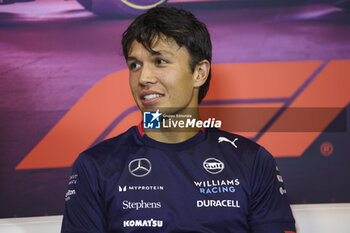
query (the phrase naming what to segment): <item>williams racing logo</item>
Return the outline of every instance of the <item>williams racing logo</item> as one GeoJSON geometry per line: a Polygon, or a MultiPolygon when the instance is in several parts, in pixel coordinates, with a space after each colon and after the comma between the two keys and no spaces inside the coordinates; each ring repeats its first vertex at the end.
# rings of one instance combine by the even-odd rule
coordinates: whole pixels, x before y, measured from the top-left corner
{"type": "Polygon", "coordinates": [[[194,185],[198,188],[199,188],[199,192],[202,194],[208,194],[227,193],[232,193],[236,192],[236,188],[240,185],[240,183],[239,179],[233,179],[231,180],[218,180],[198,181],[194,181],[194,185]]]}

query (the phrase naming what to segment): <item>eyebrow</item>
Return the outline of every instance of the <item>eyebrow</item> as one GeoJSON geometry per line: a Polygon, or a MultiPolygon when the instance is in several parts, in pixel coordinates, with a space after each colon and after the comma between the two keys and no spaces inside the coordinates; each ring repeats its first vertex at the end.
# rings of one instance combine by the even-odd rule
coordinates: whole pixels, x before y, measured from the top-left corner
{"type": "MultiPolygon", "coordinates": [[[[162,50],[157,51],[153,50],[149,53],[151,53],[151,56],[167,55],[173,56],[173,53],[169,51],[169,52],[162,50]]],[[[129,61],[133,61],[138,60],[137,58],[133,56],[130,56],[125,60],[129,61]]]]}
{"type": "Polygon", "coordinates": [[[162,50],[157,51],[153,50],[152,49],[151,54],[152,56],[161,55],[173,55],[173,53],[169,51],[169,52],[162,50]]]}
{"type": "Polygon", "coordinates": [[[136,57],[130,56],[131,57],[127,57],[126,60],[127,61],[133,61],[138,60],[136,57]]]}

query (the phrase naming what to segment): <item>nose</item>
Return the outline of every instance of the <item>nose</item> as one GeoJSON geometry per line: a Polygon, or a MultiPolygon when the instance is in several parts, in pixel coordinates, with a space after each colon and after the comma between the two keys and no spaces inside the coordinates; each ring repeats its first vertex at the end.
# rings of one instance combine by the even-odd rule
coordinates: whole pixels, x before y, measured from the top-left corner
{"type": "Polygon", "coordinates": [[[141,73],[139,79],[139,84],[142,86],[147,86],[147,85],[156,83],[157,79],[156,79],[154,71],[152,67],[148,65],[144,65],[142,68],[141,73]]]}

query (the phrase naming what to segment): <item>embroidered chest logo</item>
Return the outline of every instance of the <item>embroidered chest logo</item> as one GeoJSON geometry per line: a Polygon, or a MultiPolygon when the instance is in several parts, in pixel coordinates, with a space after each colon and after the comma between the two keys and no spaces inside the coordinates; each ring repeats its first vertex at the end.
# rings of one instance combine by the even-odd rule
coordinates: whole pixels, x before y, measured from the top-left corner
{"type": "Polygon", "coordinates": [[[235,144],[238,139],[239,138],[236,138],[232,141],[228,139],[225,137],[219,137],[218,139],[218,143],[224,142],[228,142],[232,144],[232,146],[235,146],[233,147],[238,148],[236,144],[235,144]]]}
{"type": "Polygon", "coordinates": [[[215,158],[208,158],[203,162],[203,166],[206,171],[212,174],[217,174],[221,172],[224,168],[224,163],[219,160],[215,158]]]}
{"type": "Polygon", "coordinates": [[[137,177],[143,177],[149,174],[151,171],[152,166],[150,161],[148,159],[144,158],[138,158],[140,159],[135,159],[130,162],[128,168],[129,166],[129,172],[133,175],[137,177]]]}

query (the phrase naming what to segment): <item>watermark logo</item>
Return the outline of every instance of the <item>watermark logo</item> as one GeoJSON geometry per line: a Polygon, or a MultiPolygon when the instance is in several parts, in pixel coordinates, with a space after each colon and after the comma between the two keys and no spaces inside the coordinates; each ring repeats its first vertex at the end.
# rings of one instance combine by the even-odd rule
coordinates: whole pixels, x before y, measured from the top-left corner
{"type": "Polygon", "coordinates": [[[146,129],[159,129],[161,127],[161,123],[160,118],[161,114],[158,109],[156,112],[152,112],[146,111],[143,113],[143,128],[146,129]]]}
{"type": "Polygon", "coordinates": [[[190,114],[171,114],[161,113],[159,109],[156,111],[147,111],[143,112],[143,129],[161,129],[159,128],[168,129],[189,129],[212,128],[222,128],[222,121],[214,118],[208,118],[205,120],[198,119],[194,117],[190,114]]]}

